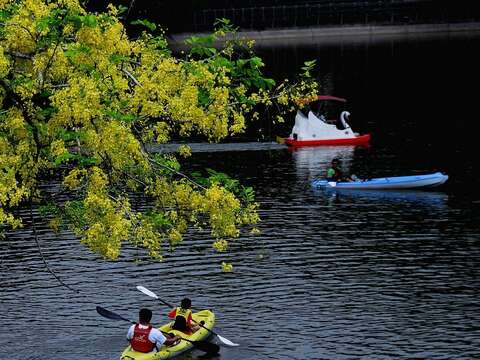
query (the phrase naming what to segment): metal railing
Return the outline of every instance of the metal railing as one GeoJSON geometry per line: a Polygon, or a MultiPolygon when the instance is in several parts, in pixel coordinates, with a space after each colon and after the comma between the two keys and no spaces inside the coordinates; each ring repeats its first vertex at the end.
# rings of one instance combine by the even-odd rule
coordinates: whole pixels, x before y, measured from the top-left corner
{"type": "Polygon", "coordinates": [[[215,8],[199,10],[193,13],[193,31],[211,31],[216,18],[225,18],[230,19],[232,23],[242,29],[251,30],[259,30],[279,28],[318,26],[337,26],[359,24],[405,24],[467,22],[480,20],[480,13],[474,5],[475,1],[436,1],[432,0],[414,1],[390,0],[364,1],[330,1],[325,0],[300,4],[290,4],[271,6],[256,6],[233,8],[215,8]]]}

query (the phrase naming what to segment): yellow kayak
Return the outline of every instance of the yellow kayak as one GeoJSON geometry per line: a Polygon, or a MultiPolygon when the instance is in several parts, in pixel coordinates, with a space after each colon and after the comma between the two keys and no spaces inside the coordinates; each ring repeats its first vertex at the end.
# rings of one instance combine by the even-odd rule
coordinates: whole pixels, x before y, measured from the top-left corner
{"type": "Polygon", "coordinates": [[[189,335],[177,330],[172,330],[173,321],[158,328],[163,332],[172,333],[189,341],[181,340],[176,344],[172,346],[162,346],[160,350],[157,352],[144,353],[133,350],[130,345],[124,350],[120,357],[120,360],[151,360],[168,359],[192,349],[194,345],[190,341],[199,341],[208,338],[211,334],[207,329],[213,330],[215,322],[215,317],[214,313],[208,310],[203,310],[192,314],[193,319],[197,322],[204,321],[204,329],[202,327],[193,334],[189,335]]]}

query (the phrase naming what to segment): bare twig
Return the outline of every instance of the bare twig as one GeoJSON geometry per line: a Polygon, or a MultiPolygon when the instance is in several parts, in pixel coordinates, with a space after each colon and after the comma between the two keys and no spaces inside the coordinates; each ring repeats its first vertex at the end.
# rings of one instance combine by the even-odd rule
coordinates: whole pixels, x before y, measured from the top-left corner
{"type": "Polygon", "coordinates": [[[134,125],[133,128],[137,134],[138,135],[137,140],[139,142],[141,149],[142,155],[152,164],[157,166],[168,170],[184,178],[191,183],[197,187],[198,187],[204,190],[208,190],[205,187],[191,179],[189,176],[165,165],[158,162],[150,156],[149,152],[146,149],[145,143],[143,142],[141,138],[140,133],[134,125]]]}
{"type": "Polygon", "coordinates": [[[38,240],[38,237],[36,229],[35,221],[33,216],[32,205],[31,200],[30,202],[30,214],[32,225],[35,240],[39,253],[46,268],[62,286],[64,286],[70,290],[74,292],[78,293],[81,291],[72,288],[68,285],[63,282],[50,267],[47,262],[44,255],[41,247],[38,240]]]}
{"type": "Polygon", "coordinates": [[[143,87],[137,79],[127,70],[126,69],[122,69],[122,70],[127,76],[131,78],[134,83],[138,86],[142,87],[143,89],[143,87]]]}
{"type": "Polygon", "coordinates": [[[189,177],[187,175],[167,166],[158,162],[147,154],[146,155],[146,156],[149,162],[157,166],[168,170],[184,178],[191,183],[197,187],[198,187],[204,190],[207,190],[207,188],[196,182],[189,177]]]}
{"type": "Polygon", "coordinates": [[[26,54],[14,51],[6,51],[6,53],[12,56],[25,59],[32,59],[33,57],[32,55],[28,54],[26,54]]]}

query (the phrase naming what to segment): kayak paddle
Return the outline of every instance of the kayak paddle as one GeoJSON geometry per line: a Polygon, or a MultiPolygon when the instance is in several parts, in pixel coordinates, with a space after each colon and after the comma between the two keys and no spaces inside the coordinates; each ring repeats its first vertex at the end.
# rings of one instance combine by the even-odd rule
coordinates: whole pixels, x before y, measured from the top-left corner
{"type": "MultiPolygon", "coordinates": [[[[158,300],[162,303],[167,306],[171,309],[173,309],[173,306],[165,301],[159,298],[155,293],[148,289],[142,286],[138,286],[135,288],[141,292],[149,296],[158,300]]],[[[221,336],[215,332],[213,330],[209,329],[200,323],[194,320],[193,319],[194,322],[203,328],[207,330],[216,336],[222,343],[227,345],[230,346],[239,346],[239,344],[234,343],[228,339],[225,338],[221,336]]]]}
{"type": "MultiPolygon", "coordinates": [[[[182,340],[192,343],[193,346],[211,355],[218,354],[220,347],[216,344],[205,341],[193,341],[185,338],[179,337],[182,340]]],[[[96,309],[97,313],[106,318],[113,320],[120,320],[132,323],[132,324],[136,324],[136,322],[130,320],[125,318],[120,315],[99,306],[97,306],[96,309]]],[[[168,335],[168,333],[161,331],[164,335],[168,335]]]]}

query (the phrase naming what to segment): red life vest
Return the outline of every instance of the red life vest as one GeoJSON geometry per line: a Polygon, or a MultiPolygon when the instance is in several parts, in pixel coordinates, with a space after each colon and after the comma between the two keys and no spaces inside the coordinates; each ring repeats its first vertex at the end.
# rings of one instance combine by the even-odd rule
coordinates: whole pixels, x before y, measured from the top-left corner
{"type": "Polygon", "coordinates": [[[151,325],[147,328],[143,329],[139,327],[139,324],[136,324],[134,330],[134,334],[130,342],[131,345],[134,350],[145,353],[151,352],[155,347],[155,343],[151,342],[148,337],[152,329],[151,325]]]}

